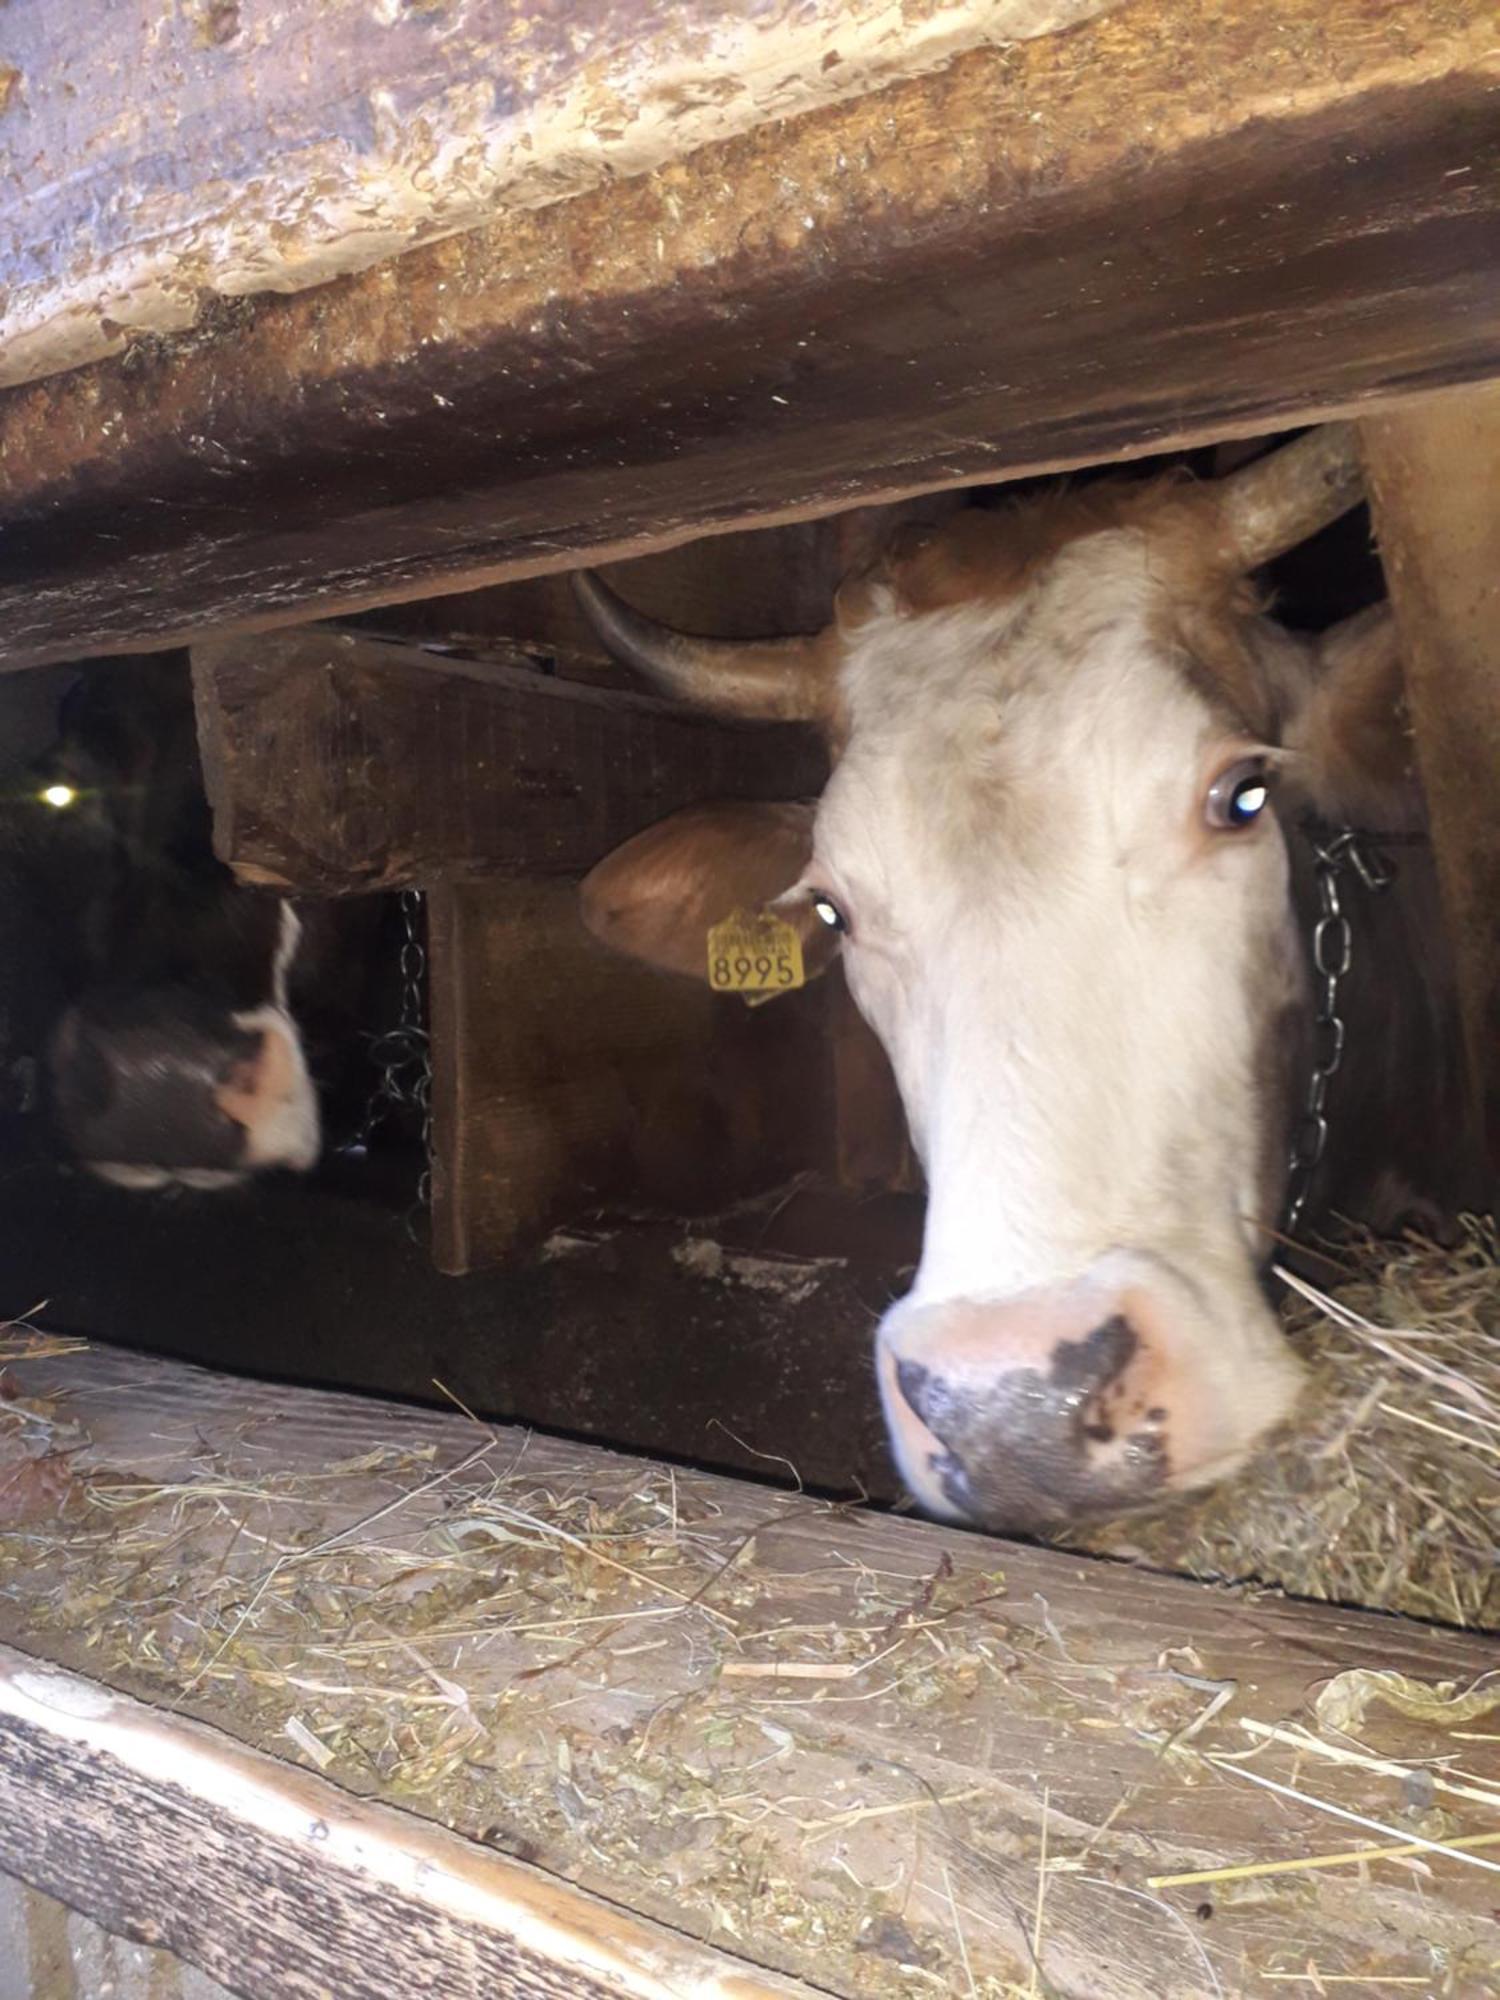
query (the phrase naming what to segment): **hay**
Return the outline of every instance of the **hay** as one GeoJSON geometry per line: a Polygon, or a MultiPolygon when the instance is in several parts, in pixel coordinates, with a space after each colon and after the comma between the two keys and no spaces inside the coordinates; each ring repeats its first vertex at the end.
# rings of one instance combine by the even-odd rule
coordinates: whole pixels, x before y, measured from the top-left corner
{"type": "Polygon", "coordinates": [[[1289,1337],[1310,1368],[1309,1384],[1293,1421],[1227,1486],[1142,1519],[1107,1524],[1068,1537],[1068,1544],[1210,1579],[1264,1583],[1300,1596],[1474,1627],[1500,1624],[1500,1235],[1492,1218],[1465,1218],[1457,1245],[1445,1247],[1414,1237],[1393,1243],[1356,1235],[1331,1254],[1326,1291],[1291,1277],[1284,1315],[1289,1337]]]}
{"type": "MultiPolygon", "coordinates": [[[[346,1787],[414,1805],[502,1850],[555,1865],[564,1854],[612,1889],[628,1881],[647,1912],[738,1948],[755,1937],[783,1964],[830,1953],[859,1970],[858,1991],[885,2000],[912,1990],[906,1971],[862,1942],[885,1905],[856,1877],[857,1895],[826,1878],[843,1839],[868,1823],[934,1819],[989,1794],[974,1784],[852,1805],[830,1798],[798,1764],[800,1710],[833,1697],[909,1704],[913,1714],[965,1698],[977,1677],[1003,1682],[1016,1655],[987,1628],[956,1647],[942,1629],[1005,1593],[989,1571],[957,1582],[949,1563],[922,1587],[858,1570],[809,1580],[807,1593],[833,1596],[841,1616],[748,1629],[762,1619],[764,1582],[741,1573],[754,1533],[724,1553],[713,1509],[679,1509],[678,1476],[669,1468],[632,1469],[606,1494],[535,1480],[514,1443],[480,1428],[481,1444],[447,1467],[392,1443],[311,1472],[254,1471],[206,1453],[197,1477],[172,1483],[98,1470],[81,1483],[65,1518],[0,1521],[0,1601],[20,1610],[28,1634],[87,1670],[148,1699],[213,1715],[228,1700],[237,1733],[305,1761],[346,1787]],[[691,1660],[691,1685],[653,1671],[645,1655],[691,1660]],[[375,1508],[358,1504],[373,1486],[388,1493],[375,1508]],[[343,1526],[319,1533],[331,1510],[348,1515],[343,1526]]],[[[991,1977],[968,1989],[993,2000],[1021,1991],[991,1977]]]]}
{"type": "MultiPolygon", "coordinates": [[[[42,1652],[172,1708],[185,1706],[356,1791],[374,1791],[701,1936],[864,2000],[932,1993],[1015,2000],[1087,1991],[1105,1910],[1127,1998],[1237,1991],[1225,1942],[1190,1919],[1204,1881],[1255,1973],[1280,1980],[1406,1979],[1489,1952],[1454,1874],[1491,1893],[1500,1784],[1475,1773],[1461,1731],[1487,1728],[1494,1688],[1418,1681],[1400,1651],[1305,1689],[1303,1656],[1242,1682],[1230,1658],[1101,1611],[1123,1578],[1065,1610],[1008,1582],[979,1538],[914,1572],[857,1513],[600,1454],[580,1479],[569,1452],[478,1425],[439,1452],[378,1406],[290,1458],[263,1403],[253,1418],[205,1391],[131,1426],[123,1458],[85,1450],[65,1508],[0,1517],[0,1617],[42,1652]],[[1153,1966],[1181,1959],[1187,1982],[1153,1987],[1128,1973],[1131,1948],[1153,1966]],[[1365,1868],[1379,1866],[1380,1937],[1372,1946],[1365,1868]],[[1329,1734],[1372,1724],[1369,1746],[1329,1734]]],[[[72,1464],[80,1402],[20,1368],[9,1443],[72,1464]]],[[[1426,1341],[1417,1379],[1436,1396],[1446,1360],[1426,1341]]]]}

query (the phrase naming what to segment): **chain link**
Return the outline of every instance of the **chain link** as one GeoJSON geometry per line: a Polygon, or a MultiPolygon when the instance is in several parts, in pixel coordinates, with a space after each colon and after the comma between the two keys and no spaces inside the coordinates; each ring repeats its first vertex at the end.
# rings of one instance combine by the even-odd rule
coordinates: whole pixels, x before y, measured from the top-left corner
{"type": "Polygon", "coordinates": [[[1385,891],[1394,878],[1394,866],[1366,842],[1367,836],[1347,826],[1325,839],[1312,838],[1319,911],[1313,932],[1312,959],[1318,982],[1312,1067],[1303,1111],[1294,1132],[1290,1149],[1286,1228],[1290,1232],[1296,1228],[1327,1146],[1329,1131],[1327,1107],[1331,1084],[1343,1061],[1347,1038],[1346,1022],[1339,1011],[1340,986],[1353,961],[1353,930],[1340,896],[1340,877],[1347,869],[1371,892],[1385,891]]]}
{"type": "Polygon", "coordinates": [[[401,992],[398,1021],[394,1027],[371,1039],[370,1054],[378,1075],[356,1132],[342,1150],[347,1157],[364,1157],[377,1130],[400,1108],[416,1112],[420,1125],[422,1164],[415,1197],[419,1210],[428,1208],[431,1195],[432,1072],[430,1042],[425,1015],[427,961],[421,891],[407,889],[400,897],[403,932],[399,961],[401,992]]]}

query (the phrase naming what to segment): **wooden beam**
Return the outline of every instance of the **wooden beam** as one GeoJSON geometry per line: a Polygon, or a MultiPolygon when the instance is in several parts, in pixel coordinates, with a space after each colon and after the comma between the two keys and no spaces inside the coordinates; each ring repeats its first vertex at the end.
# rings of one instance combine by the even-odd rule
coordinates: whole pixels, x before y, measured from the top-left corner
{"type": "Polygon", "coordinates": [[[561,1221],[577,1221],[613,1201],[675,1214],[706,1214],[823,1165],[831,1147],[826,998],[817,986],[755,1011],[687,979],[671,977],[607,951],[583,930],[572,881],[545,883],[439,883],[428,896],[429,973],[434,1077],[433,1254],[439,1269],[456,1274],[496,1263],[561,1221]]]}
{"type": "MultiPolygon", "coordinates": [[[[414,1949],[432,1953],[431,1991],[754,1993],[776,1985],[762,1964],[842,1996],[909,1991],[1025,1990],[1101,2000],[1272,1990],[1266,1974],[1327,1980],[1330,1990],[1495,1990],[1494,1849],[1456,1841],[1493,1838],[1491,1746],[1466,1737],[1458,1772],[1440,1707],[1425,1721],[1379,1699],[1394,1675],[1464,1689],[1494,1668],[1493,1641],[1405,1621],[1237,1592],[854,1509],[404,1405],[228,1379],[133,1353],[15,1354],[11,1406],[61,1447],[64,1471],[33,1481],[31,1519],[0,1523],[0,1636],[34,1656],[0,1680],[0,1865],[206,1963],[253,1996],[308,1990],[430,1990],[390,1975],[414,1949]],[[1204,1882],[1172,1878],[1225,1868],[1260,1870],[1428,1839],[1420,1873],[1381,1859],[1204,1882]],[[651,1958],[631,1944],[663,1913],[675,1934],[651,1958]],[[1326,1713],[1317,1704],[1340,1674],[1356,1712],[1326,1713]],[[717,1955],[692,1939],[734,1940],[740,1988],[717,1955]],[[45,1659],[92,1684],[25,1681],[45,1659]],[[451,1975],[459,1946],[473,1949],[474,1985],[451,1975]],[[146,1714],[100,1684],[152,1701],[146,1714]]],[[[27,1430],[12,1424],[3,1438],[8,1505],[27,1430]]]]}
{"type": "Polygon", "coordinates": [[[965,50],[1064,30],[1122,0],[932,0],[891,34],[886,0],[815,0],[799,5],[692,0],[664,12],[646,0],[571,0],[565,14],[503,0],[413,0],[199,0],[164,11],[154,0],[117,0],[104,11],[62,0],[8,22],[0,73],[0,180],[14,195],[0,221],[0,385],[23,381],[119,351],[135,336],[193,327],[223,298],[300,290],[430,240],[684,158],[698,147],[931,70],[965,50]]]}
{"type": "Polygon", "coordinates": [[[572,2000],[674,2000],[684,1992],[724,2000],[812,2000],[810,1989],[615,1909],[574,1887],[388,1806],[358,1797],[221,1733],[0,1645],[0,1865],[118,1934],[171,1951],[253,2000],[320,1992],[361,2000],[418,1992],[442,2000],[572,2000]]]}
{"type": "Polygon", "coordinates": [[[1362,425],[1362,445],[1376,531],[1403,646],[1407,703],[1428,805],[1440,881],[1455,942],[1469,1053],[1492,1161],[1500,1167],[1500,383],[1432,400],[1419,409],[1373,419],[1362,425]]]}
{"type": "Polygon", "coordinates": [[[1500,312],[1490,271],[1500,203],[1493,11],[1478,0],[1271,0],[1251,11],[1200,0],[1132,0],[1069,34],[967,54],[931,75],[697,150],[686,160],[457,236],[308,292],[247,302],[183,338],[146,339],[111,361],[10,392],[0,409],[0,660],[9,665],[166,643],[186,633],[267,626],[650,549],[737,524],[810,515],[850,502],[1252,432],[1500,371],[1500,312]]]}
{"type": "Polygon", "coordinates": [[[798,797],[820,791],[827,760],[815,733],[799,726],[730,724],[624,687],[605,689],[542,673],[519,652],[478,663],[323,627],[193,648],[194,689],[204,770],[219,853],[245,880],[318,896],[384,890],[466,875],[580,875],[622,841],[677,808],[704,798],[798,797]]]}

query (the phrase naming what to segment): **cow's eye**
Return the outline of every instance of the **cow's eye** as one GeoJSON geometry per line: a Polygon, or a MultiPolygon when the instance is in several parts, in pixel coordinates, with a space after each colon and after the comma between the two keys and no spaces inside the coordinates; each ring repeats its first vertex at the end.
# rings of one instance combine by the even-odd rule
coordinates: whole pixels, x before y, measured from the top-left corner
{"type": "Polygon", "coordinates": [[[1208,792],[1205,809],[1209,826],[1222,830],[1242,830],[1255,824],[1270,801],[1270,778],[1265,763],[1258,759],[1243,759],[1230,766],[1215,779],[1208,792]]]}
{"type": "Polygon", "coordinates": [[[849,927],[848,920],[838,906],[827,895],[816,891],[811,898],[811,906],[819,921],[831,930],[838,933],[847,933],[849,927]]]}

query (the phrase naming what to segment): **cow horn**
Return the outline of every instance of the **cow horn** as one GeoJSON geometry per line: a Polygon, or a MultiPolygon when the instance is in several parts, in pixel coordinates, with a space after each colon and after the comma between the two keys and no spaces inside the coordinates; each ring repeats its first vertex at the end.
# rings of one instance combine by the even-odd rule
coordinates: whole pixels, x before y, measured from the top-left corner
{"type": "Polygon", "coordinates": [[[1225,531],[1237,566],[1248,572],[1313,535],[1357,504],[1364,492],[1353,425],[1341,422],[1325,425],[1218,482],[1217,489],[1225,531]]]}
{"type": "Polygon", "coordinates": [[[826,720],[832,703],[834,657],[829,635],[742,641],[690,637],[655,623],[631,607],[593,572],[579,571],[573,577],[574,590],[586,620],[608,652],[661,687],[703,709],[727,715],[768,720],[826,720]]]}

